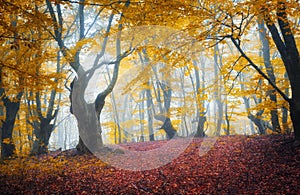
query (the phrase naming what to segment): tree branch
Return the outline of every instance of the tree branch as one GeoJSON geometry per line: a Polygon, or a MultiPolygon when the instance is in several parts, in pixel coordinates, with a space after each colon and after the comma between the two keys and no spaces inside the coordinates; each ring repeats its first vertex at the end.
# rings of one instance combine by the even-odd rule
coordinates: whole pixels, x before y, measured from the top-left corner
{"type": "Polygon", "coordinates": [[[231,39],[231,40],[241,54],[249,63],[263,78],[267,80],[272,87],[282,96],[282,98],[288,102],[289,102],[292,100],[288,97],[287,97],[285,93],[278,88],[274,82],[272,82],[272,80],[257,66],[244,52],[241,48],[240,46],[232,36],[231,39]]]}

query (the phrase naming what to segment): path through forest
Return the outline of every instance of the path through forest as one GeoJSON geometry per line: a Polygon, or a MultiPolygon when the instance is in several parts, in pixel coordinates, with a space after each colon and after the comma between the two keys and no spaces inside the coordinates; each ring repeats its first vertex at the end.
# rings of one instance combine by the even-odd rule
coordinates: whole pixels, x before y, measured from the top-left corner
{"type": "MultiPolygon", "coordinates": [[[[28,158],[5,161],[1,164],[0,177],[0,193],[15,194],[52,194],[56,193],[63,194],[77,193],[82,194],[268,194],[272,193],[289,194],[299,194],[300,190],[299,180],[300,176],[300,147],[294,147],[288,135],[270,135],[268,136],[227,136],[218,138],[213,148],[203,155],[199,155],[199,149],[204,140],[200,138],[195,138],[187,149],[176,159],[164,166],[152,170],[142,171],[131,171],[118,169],[105,163],[91,155],[78,155],[70,151],[50,154],[39,158],[28,158]]],[[[125,144],[121,145],[131,150],[144,151],[159,147],[168,141],[149,142],[125,144]]],[[[140,159],[132,157],[131,161],[137,161],[140,159]]],[[[123,155],[119,153],[114,155],[123,155]]]]}

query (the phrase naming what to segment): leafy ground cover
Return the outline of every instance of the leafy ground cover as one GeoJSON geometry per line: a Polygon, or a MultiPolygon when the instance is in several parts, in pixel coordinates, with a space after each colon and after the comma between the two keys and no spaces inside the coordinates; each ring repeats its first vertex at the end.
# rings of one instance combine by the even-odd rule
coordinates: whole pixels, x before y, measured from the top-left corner
{"type": "MultiPolygon", "coordinates": [[[[250,136],[227,136],[218,138],[213,148],[203,155],[199,155],[199,149],[203,143],[203,138],[194,138],[188,148],[177,158],[165,165],[151,170],[137,171],[124,170],[116,168],[91,155],[76,155],[75,151],[58,152],[34,158],[23,158],[6,161],[0,165],[0,194],[15,194],[113,194],[268,194],[272,193],[283,194],[300,194],[300,188],[300,152],[299,147],[294,147],[288,135],[250,136]]],[[[160,147],[168,141],[123,144],[122,147],[139,151],[145,151],[160,147]]],[[[128,162],[139,161],[138,156],[131,156],[128,162]]],[[[175,141],[181,144],[182,138],[175,141]]]]}

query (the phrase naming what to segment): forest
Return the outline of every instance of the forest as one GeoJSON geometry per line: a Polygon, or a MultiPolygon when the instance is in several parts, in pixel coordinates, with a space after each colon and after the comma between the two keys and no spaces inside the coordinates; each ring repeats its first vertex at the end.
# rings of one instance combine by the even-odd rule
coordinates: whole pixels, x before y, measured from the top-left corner
{"type": "Polygon", "coordinates": [[[240,0],[171,0],[30,0],[26,1],[0,0],[0,125],[0,192],[14,193],[35,193],[130,194],[211,194],[272,193],[297,194],[300,190],[297,180],[300,176],[299,160],[300,156],[300,2],[296,0],[260,0],[256,1],[240,0]]]}

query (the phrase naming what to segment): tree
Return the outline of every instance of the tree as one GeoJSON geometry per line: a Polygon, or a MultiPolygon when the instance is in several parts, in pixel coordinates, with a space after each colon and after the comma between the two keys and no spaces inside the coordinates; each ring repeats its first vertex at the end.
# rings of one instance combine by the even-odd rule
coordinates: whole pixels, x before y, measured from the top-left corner
{"type": "MultiPolygon", "coordinates": [[[[31,152],[31,154],[40,154],[48,152],[48,147],[49,141],[51,134],[54,130],[56,123],[52,120],[56,119],[59,109],[60,98],[56,101],[58,93],[59,88],[59,84],[64,82],[61,82],[63,77],[60,75],[62,72],[61,57],[58,51],[57,53],[56,64],[56,77],[53,79],[52,88],[44,91],[40,90],[34,93],[31,92],[27,99],[28,110],[30,117],[35,119],[31,121],[29,119],[28,122],[34,129],[33,133],[35,138],[31,152]],[[50,90],[50,95],[46,95],[49,93],[50,90]]],[[[50,47],[49,45],[48,51],[50,47]]]]}
{"type": "Polygon", "coordinates": [[[275,6],[276,13],[277,17],[277,21],[279,28],[279,30],[275,24],[275,21],[271,19],[269,12],[270,7],[266,5],[262,7],[262,14],[264,14],[265,19],[267,23],[267,26],[272,36],[272,38],[280,54],[288,75],[291,87],[291,98],[288,98],[283,91],[277,91],[288,101],[290,108],[290,116],[293,123],[294,133],[295,137],[299,145],[300,139],[300,58],[293,31],[288,16],[289,13],[287,9],[290,4],[286,1],[279,0],[275,6]]]}
{"type": "MultiPolygon", "coordinates": [[[[56,41],[63,55],[68,61],[70,65],[77,75],[77,78],[72,82],[71,93],[72,101],[71,99],[72,109],[72,113],[77,117],[80,138],[77,147],[78,150],[84,152],[93,152],[90,150],[96,150],[103,146],[103,142],[101,136],[100,115],[105,103],[105,99],[111,92],[115,85],[118,76],[120,61],[129,53],[127,52],[121,53],[121,47],[119,38],[116,39],[116,56],[115,61],[106,61],[100,62],[100,59],[104,56],[108,40],[108,35],[111,29],[112,23],[114,18],[114,14],[110,14],[103,41],[101,45],[101,50],[97,55],[94,61],[92,69],[85,71],[80,61],[80,53],[89,33],[91,26],[86,30],[85,25],[85,7],[86,2],[83,0],[78,1],[78,9],[79,29],[77,46],[75,48],[75,53],[71,51],[71,49],[67,47],[64,41],[63,29],[65,24],[64,23],[62,12],[60,4],[56,4],[56,10],[54,10],[53,5],[49,0],[45,0],[52,20],[52,24],[53,37],[56,41]],[[91,78],[94,74],[96,70],[104,64],[111,64],[115,65],[111,83],[102,92],[97,95],[97,97],[93,103],[87,103],[84,98],[84,93],[91,78]],[[88,142],[89,146],[86,145],[88,142]]],[[[95,16],[93,25],[104,8],[99,8],[95,16]]],[[[120,32],[122,28],[122,23],[118,27],[118,36],[120,36],[120,32]]],[[[129,6],[127,3],[121,6],[129,6]]]]}
{"type": "Polygon", "coordinates": [[[1,147],[1,157],[9,157],[13,155],[14,151],[14,144],[12,138],[13,131],[16,119],[25,90],[31,91],[35,91],[42,88],[50,83],[52,78],[51,73],[45,73],[42,71],[42,64],[48,60],[49,52],[43,52],[41,48],[43,47],[47,38],[43,32],[43,25],[46,25],[46,22],[41,24],[37,22],[37,17],[42,15],[38,8],[42,3],[37,1],[25,2],[19,2],[1,1],[1,25],[1,55],[3,56],[0,63],[0,85],[1,101],[3,102],[4,110],[4,117],[1,128],[1,147]]]}
{"type": "MultiPolygon", "coordinates": [[[[172,139],[177,133],[176,134],[176,130],[173,126],[170,117],[170,107],[172,94],[172,90],[170,86],[169,85],[162,82],[161,83],[160,81],[159,86],[163,92],[164,106],[162,110],[163,112],[159,114],[154,115],[154,118],[164,123],[163,124],[161,127],[161,129],[162,129],[166,132],[167,136],[168,139],[172,139]]],[[[159,103],[162,100],[158,100],[159,103]]],[[[159,90],[158,88],[157,90],[159,90]]]]}
{"type": "MultiPolygon", "coordinates": [[[[276,79],[270,57],[270,50],[269,41],[268,41],[265,27],[264,22],[263,20],[259,21],[258,20],[258,24],[259,36],[262,43],[262,50],[265,68],[266,68],[267,74],[270,79],[273,83],[276,83],[276,79]]],[[[271,114],[272,130],[275,132],[281,132],[281,128],[279,123],[278,114],[279,116],[277,108],[271,110],[271,114]]],[[[271,101],[275,104],[277,104],[277,98],[276,94],[275,89],[268,91],[267,93],[271,101]]]]}
{"type": "Polygon", "coordinates": [[[205,137],[204,125],[207,119],[206,118],[206,113],[204,104],[204,100],[202,100],[204,95],[202,94],[206,93],[204,91],[205,86],[204,81],[204,61],[202,58],[200,61],[202,67],[201,68],[203,76],[202,75],[202,80],[200,83],[200,74],[198,69],[199,69],[196,65],[196,61],[193,62],[194,66],[194,72],[195,76],[196,84],[194,91],[195,91],[197,111],[196,114],[197,126],[197,130],[195,136],[200,137],[205,137]],[[201,84],[202,82],[202,86],[201,84]]]}
{"type": "MultiPolygon", "coordinates": [[[[265,111],[263,108],[259,108],[259,111],[258,109],[254,115],[252,110],[252,113],[251,110],[251,98],[245,95],[243,96],[242,97],[245,105],[246,113],[247,111],[247,116],[256,126],[258,130],[258,133],[262,135],[266,134],[266,129],[267,129],[269,125],[268,124],[264,119],[263,115],[265,111]]],[[[242,72],[240,75],[240,83],[241,93],[243,93],[247,94],[247,90],[245,86],[245,77],[242,72]]],[[[256,106],[262,103],[262,98],[254,96],[253,94],[253,101],[256,106]]],[[[260,88],[260,91],[263,91],[261,90],[262,86],[261,87],[262,80],[258,81],[258,87],[256,88],[260,88]]],[[[252,86],[248,87],[251,88],[251,87],[252,86]]]]}
{"type": "MultiPolygon", "coordinates": [[[[57,78],[42,66],[48,61],[49,54],[45,47],[50,42],[54,40],[64,59],[77,75],[71,85],[71,110],[77,118],[80,135],[78,150],[86,152],[103,146],[100,116],[107,97],[115,86],[120,70],[121,60],[131,54],[133,48],[143,56],[143,69],[133,81],[139,80],[144,85],[149,86],[138,95],[147,98],[149,139],[154,141],[153,124],[153,117],[164,122],[162,127],[170,139],[176,134],[172,113],[173,105],[178,105],[175,98],[177,92],[167,74],[178,68],[185,71],[190,70],[191,62],[194,62],[194,76],[190,76],[194,88],[197,111],[196,116],[198,136],[205,136],[204,127],[206,120],[205,98],[208,94],[216,99],[217,127],[216,135],[221,135],[224,111],[228,129],[224,132],[229,134],[229,117],[227,111],[231,97],[243,99],[250,119],[260,126],[260,132],[264,133],[266,127],[270,127],[266,122],[265,115],[270,113],[273,132],[280,132],[280,125],[287,130],[287,108],[282,109],[282,118],[280,122],[280,106],[284,105],[282,98],[289,104],[290,117],[293,123],[295,139],[299,142],[300,132],[300,75],[299,52],[297,48],[297,37],[299,22],[293,22],[299,15],[298,10],[299,2],[282,0],[250,2],[246,1],[171,1],[159,0],[154,2],[148,1],[90,1],[86,0],[72,1],[31,1],[32,6],[25,2],[15,2],[0,0],[7,9],[2,6],[0,19],[1,25],[1,53],[3,57],[0,68],[0,86],[2,122],[1,137],[3,153],[7,156],[12,155],[13,148],[12,133],[16,117],[25,91],[35,100],[28,101],[30,109],[38,119],[31,122],[35,129],[36,137],[43,141],[35,144],[37,151],[46,151],[41,145],[46,146],[53,127],[50,121],[56,116],[54,102],[56,91],[54,87],[51,93],[48,111],[44,113],[41,105],[43,90],[39,85],[46,83],[50,85],[55,81],[57,86],[60,81],[54,79],[57,78]],[[214,49],[214,54],[210,55],[217,80],[214,95],[201,80],[197,62],[204,47],[214,49]],[[98,69],[105,66],[112,66],[112,75],[102,92],[98,92],[92,103],[84,100],[84,94],[91,79],[98,69]],[[258,98],[250,98],[244,94],[251,85],[244,84],[245,76],[258,76],[247,67],[251,67],[260,75],[260,79],[252,79],[258,82],[259,90],[254,91],[267,97],[271,102],[268,109],[259,109],[266,99],[258,98]],[[177,30],[167,34],[157,27],[155,32],[144,27],[151,36],[142,38],[141,31],[136,34],[130,32],[124,37],[131,40],[121,45],[121,35],[127,30],[142,25],[158,25],[166,29],[170,27],[177,30]],[[224,91],[229,91],[225,83],[224,89],[220,81],[234,69],[237,78],[228,77],[229,84],[237,83],[236,79],[240,77],[240,88],[232,89],[236,93],[226,94],[226,102],[220,101],[224,91]],[[269,54],[274,51],[274,43],[278,51],[288,74],[277,73],[275,65],[269,54]],[[82,59],[86,49],[92,51],[92,47],[99,48],[89,68],[82,59]],[[230,58],[237,57],[233,60],[228,60],[226,53],[219,53],[219,46],[234,47],[235,52],[230,58]],[[253,32],[260,36],[262,49],[253,48],[253,52],[246,48],[256,45],[250,36],[253,32]],[[153,65],[163,64],[160,71],[163,79],[154,78],[158,72],[150,70],[153,65]],[[222,66],[226,59],[230,67],[225,74],[222,66]],[[290,83],[290,88],[280,83],[287,77],[290,83]],[[260,49],[263,61],[256,60],[260,49]],[[159,115],[154,108],[156,102],[159,107],[159,115]],[[272,88],[266,87],[267,81],[272,88]],[[223,75],[218,75],[218,68],[223,75]],[[89,148],[85,143],[90,143],[89,148]],[[107,62],[106,57],[111,58],[107,62]],[[164,48],[168,44],[169,48],[164,48]],[[113,41],[108,40],[112,37],[113,41]]],[[[185,92],[183,77],[183,72],[181,78],[181,91],[185,92]]],[[[141,105],[140,114],[141,121],[146,117],[141,113],[145,105],[141,105]]],[[[201,70],[202,75],[209,75],[206,67],[201,70]]],[[[119,142],[122,135],[119,131],[119,142]]],[[[187,96],[182,100],[185,104],[187,96]]],[[[114,123],[120,123],[119,118],[114,123]]],[[[116,108],[116,102],[112,103],[116,108]]]]}
{"type": "Polygon", "coordinates": [[[222,67],[222,58],[220,53],[219,46],[217,43],[214,47],[214,52],[213,56],[214,60],[214,75],[216,82],[214,94],[215,106],[215,113],[217,113],[216,120],[216,127],[215,134],[216,136],[220,136],[221,132],[221,127],[223,120],[223,104],[222,100],[221,93],[222,88],[220,84],[222,78],[220,77],[218,72],[219,72],[220,67],[222,67]]]}
{"type": "Polygon", "coordinates": [[[274,88],[279,95],[289,103],[290,116],[293,123],[295,140],[299,141],[300,137],[300,124],[299,120],[300,112],[300,95],[299,91],[300,87],[300,74],[299,55],[293,31],[294,29],[291,24],[289,16],[293,17],[292,13],[298,13],[292,11],[299,7],[299,2],[280,1],[275,2],[271,1],[255,2],[255,3],[240,1],[242,2],[217,2],[214,6],[210,6],[210,2],[204,3],[199,3],[198,8],[202,14],[197,17],[201,20],[202,24],[206,24],[205,28],[199,36],[199,37],[217,40],[221,42],[228,38],[231,41],[238,51],[242,58],[246,59],[250,65],[252,67],[268,81],[270,85],[274,88]],[[243,40],[242,37],[248,33],[254,23],[256,17],[259,17],[262,16],[266,22],[268,29],[272,36],[272,38],[280,54],[288,75],[291,87],[291,97],[288,97],[271,79],[265,72],[261,70],[257,64],[248,56],[242,48],[241,44],[243,40]],[[213,36],[214,32],[218,32],[218,36],[213,36]]]}

